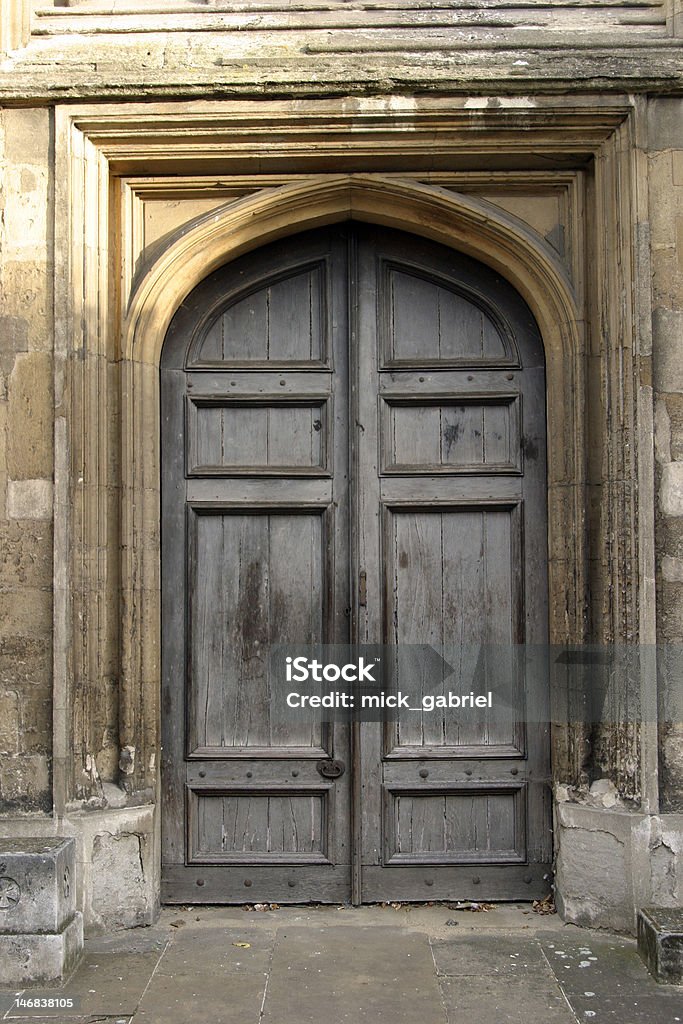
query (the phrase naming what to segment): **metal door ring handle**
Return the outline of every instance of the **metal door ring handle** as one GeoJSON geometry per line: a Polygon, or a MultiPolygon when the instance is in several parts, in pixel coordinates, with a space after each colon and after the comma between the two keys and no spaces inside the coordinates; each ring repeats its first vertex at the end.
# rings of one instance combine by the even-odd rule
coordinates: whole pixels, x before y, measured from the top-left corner
{"type": "Polygon", "coordinates": [[[345,766],[341,761],[334,759],[326,759],[317,762],[316,768],[320,775],[325,778],[338,778],[344,774],[345,766]]]}

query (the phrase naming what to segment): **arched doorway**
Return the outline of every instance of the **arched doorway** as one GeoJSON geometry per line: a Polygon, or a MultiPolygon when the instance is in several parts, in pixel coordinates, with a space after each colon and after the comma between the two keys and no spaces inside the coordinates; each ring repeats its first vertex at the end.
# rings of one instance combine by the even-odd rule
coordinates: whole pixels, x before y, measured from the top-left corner
{"type": "Polygon", "coordinates": [[[272,643],[468,644],[502,648],[547,642],[545,399],[543,350],[536,324],[521,297],[495,272],[436,243],[396,231],[348,222],[280,240],[216,270],[187,297],[169,327],[161,362],[162,438],[162,626],[163,838],[162,899],[183,902],[432,899],[462,897],[517,899],[542,894],[551,855],[548,788],[548,727],[513,720],[465,722],[450,710],[400,713],[393,721],[313,727],[274,718],[265,652],[272,643]],[[336,780],[320,776],[320,761],[335,759],[346,768],[336,780]]]}

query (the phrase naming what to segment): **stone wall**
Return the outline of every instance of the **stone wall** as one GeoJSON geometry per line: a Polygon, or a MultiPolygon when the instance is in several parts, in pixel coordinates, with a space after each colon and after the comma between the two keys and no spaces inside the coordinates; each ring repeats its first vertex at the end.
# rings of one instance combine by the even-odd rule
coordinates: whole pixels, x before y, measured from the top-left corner
{"type": "MultiPolygon", "coordinates": [[[[683,645],[683,100],[675,97],[651,101],[649,108],[649,187],[652,266],[653,336],[655,399],[655,437],[658,491],[656,540],[658,561],[657,592],[658,642],[669,645],[683,645]]],[[[663,810],[683,810],[683,723],[679,721],[680,699],[674,701],[674,691],[683,685],[683,681],[674,669],[666,689],[663,685],[660,694],[660,793],[663,810]]]]}
{"type": "Polygon", "coordinates": [[[52,482],[53,478],[52,253],[52,118],[49,109],[4,110],[0,115],[2,158],[2,217],[0,226],[0,574],[0,808],[32,811],[51,809],[52,655],[52,482]]]}

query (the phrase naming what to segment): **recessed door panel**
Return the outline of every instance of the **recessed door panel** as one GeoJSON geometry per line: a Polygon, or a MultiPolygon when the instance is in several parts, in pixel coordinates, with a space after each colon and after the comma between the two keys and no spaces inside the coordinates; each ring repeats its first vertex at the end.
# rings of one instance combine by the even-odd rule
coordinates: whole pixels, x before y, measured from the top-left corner
{"type": "Polygon", "coordinates": [[[219,755],[227,748],[322,746],[320,725],[295,720],[284,727],[281,718],[272,713],[275,706],[269,654],[272,643],[322,643],[326,635],[326,596],[330,582],[326,558],[326,512],[305,510],[249,511],[189,507],[190,547],[188,621],[189,661],[187,681],[190,721],[188,755],[216,748],[219,755]]]}

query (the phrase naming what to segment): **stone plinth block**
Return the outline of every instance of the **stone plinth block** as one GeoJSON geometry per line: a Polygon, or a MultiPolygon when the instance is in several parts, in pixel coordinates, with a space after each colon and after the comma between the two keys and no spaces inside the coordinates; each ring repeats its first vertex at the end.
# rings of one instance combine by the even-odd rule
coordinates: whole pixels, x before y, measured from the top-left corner
{"type": "Polygon", "coordinates": [[[669,908],[649,907],[640,910],[638,917],[638,948],[650,971],[658,981],[671,984],[683,985],[683,908],[669,908]]]}
{"type": "Polygon", "coordinates": [[[80,960],[83,949],[83,921],[81,913],[77,912],[59,933],[51,934],[47,933],[0,934],[0,985],[16,987],[44,986],[50,984],[60,984],[68,979],[80,960]]]}
{"type": "Polygon", "coordinates": [[[23,936],[45,934],[60,935],[75,916],[75,841],[71,838],[45,838],[0,839],[0,935],[14,934],[23,936]]]}

